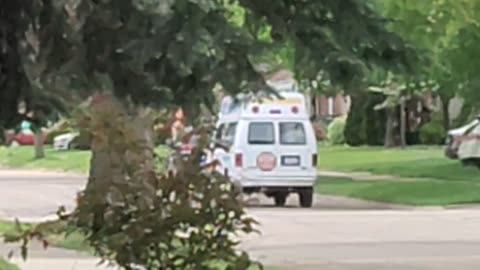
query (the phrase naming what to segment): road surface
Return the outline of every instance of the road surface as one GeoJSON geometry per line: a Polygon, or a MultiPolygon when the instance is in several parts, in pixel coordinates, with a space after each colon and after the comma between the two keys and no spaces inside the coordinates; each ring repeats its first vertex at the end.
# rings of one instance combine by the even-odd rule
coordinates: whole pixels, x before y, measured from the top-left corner
{"type": "MultiPolygon", "coordinates": [[[[301,209],[294,207],[297,198],[290,198],[291,208],[273,208],[268,206],[269,201],[261,198],[259,203],[254,201],[248,211],[261,223],[262,235],[252,235],[243,238],[242,248],[246,249],[253,256],[268,265],[275,265],[294,270],[368,270],[372,269],[389,270],[423,270],[480,269],[480,212],[474,208],[451,210],[444,210],[439,208],[421,209],[413,209],[325,196],[317,196],[314,209],[301,209]]],[[[23,221],[53,214],[59,205],[64,205],[69,208],[73,207],[75,194],[84,186],[85,177],[73,175],[17,171],[0,171],[0,217],[7,218],[20,217],[23,221]]]]}

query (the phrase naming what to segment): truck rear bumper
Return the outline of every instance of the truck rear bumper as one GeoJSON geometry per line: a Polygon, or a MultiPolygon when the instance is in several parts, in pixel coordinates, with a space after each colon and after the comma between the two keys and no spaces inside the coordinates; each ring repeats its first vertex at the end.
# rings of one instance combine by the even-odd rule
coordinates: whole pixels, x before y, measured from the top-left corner
{"type": "Polygon", "coordinates": [[[317,177],[316,173],[301,174],[297,175],[275,176],[255,176],[251,175],[241,174],[236,177],[232,175],[232,180],[238,185],[244,188],[270,188],[279,187],[277,188],[286,187],[312,187],[315,183],[317,177]]]}

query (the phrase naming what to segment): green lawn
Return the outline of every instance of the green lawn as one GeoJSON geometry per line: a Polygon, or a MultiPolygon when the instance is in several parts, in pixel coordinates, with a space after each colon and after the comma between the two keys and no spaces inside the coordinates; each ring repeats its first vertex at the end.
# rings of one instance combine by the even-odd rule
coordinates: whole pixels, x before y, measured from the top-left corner
{"type": "MultiPolygon", "coordinates": [[[[385,174],[406,177],[426,178],[459,181],[480,181],[480,174],[478,169],[470,167],[463,167],[458,161],[445,158],[441,147],[419,147],[404,149],[386,149],[379,147],[360,147],[356,148],[342,147],[328,147],[320,146],[320,168],[329,170],[353,172],[369,172],[377,174],[385,174]]],[[[0,147],[0,166],[20,168],[54,170],[61,171],[88,172],[90,151],[55,151],[50,147],[46,147],[46,158],[37,160],[33,159],[33,147],[8,148],[0,147]]],[[[159,147],[156,152],[161,156],[167,152],[166,147],[159,147]]]]}
{"type": "Polygon", "coordinates": [[[360,147],[356,148],[346,147],[320,147],[319,151],[320,155],[320,168],[328,170],[351,172],[370,172],[376,174],[394,175],[404,177],[436,179],[454,181],[480,181],[480,171],[475,168],[462,166],[458,160],[451,160],[444,157],[442,147],[418,147],[403,149],[386,149],[379,147],[360,147]]]}
{"type": "Polygon", "coordinates": [[[46,157],[43,159],[33,159],[34,152],[33,147],[27,146],[12,148],[0,147],[0,166],[15,168],[40,169],[45,170],[65,171],[85,173],[88,172],[90,153],[89,151],[55,151],[52,147],[48,146],[45,147],[45,151],[46,157]]]}
{"type": "MultiPolygon", "coordinates": [[[[91,247],[85,243],[85,238],[79,231],[75,231],[67,235],[63,234],[57,235],[49,235],[47,238],[52,245],[56,247],[83,252],[91,253],[92,251],[91,247]]],[[[15,234],[16,230],[15,222],[5,221],[0,221],[0,237],[7,234],[15,234]]],[[[29,224],[22,223],[22,226],[24,226],[24,229],[33,225],[29,224]]]]}
{"type": "MultiPolygon", "coordinates": [[[[7,233],[12,232],[16,230],[16,227],[15,222],[9,221],[1,221],[0,219],[0,237],[7,233]]],[[[21,223],[22,229],[27,229],[31,228],[32,225],[27,223],[21,223]]]]}
{"type": "Polygon", "coordinates": [[[0,270],[20,270],[17,266],[8,262],[4,259],[3,260],[0,256],[0,270]]]}
{"type": "MultiPolygon", "coordinates": [[[[371,200],[416,205],[442,205],[456,203],[480,202],[480,178],[480,171],[475,168],[462,166],[459,161],[445,158],[441,147],[415,147],[404,149],[387,149],[380,147],[336,147],[320,146],[320,168],[328,170],[351,172],[370,172],[376,174],[394,175],[406,178],[424,178],[428,180],[416,181],[351,181],[347,179],[322,179],[317,186],[317,192],[367,199],[371,200]]],[[[46,148],[46,159],[33,160],[33,147],[20,147],[18,148],[0,148],[0,165],[19,168],[45,169],[80,172],[88,172],[90,151],[56,151],[49,147],[46,148]]],[[[60,246],[76,249],[88,249],[75,239],[79,235],[73,235],[67,240],[57,242],[60,246]]],[[[160,147],[155,150],[159,156],[164,156],[167,151],[165,147],[160,147]]]]}
{"type": "Polygon", "coordinates": [[[409,205],[424,206],[474,203],[480,203],[480,185],[467,182],[460,182],[438,181],[433,180],[406,182],[407,181],[353,181],[349,179],[335,178],[327,178],[323,177],[316,183],[316,192],[324,194],[337,195],[375,201],[409,205]]]}
{"type": "Polygon", "coordinates": [[[380,181],[352,181],[348,179],[321,178],[316,187],[316,191],[320,193],[345,196],[383,202],[413,205],[441,205],[471,203],[480,203],[480,171],[476,168],[462,166],[458,160],[451,160],[444,157],[442,147],[415,147],[403,149],[387,149],[380,147],[320,147],[320,168],[327,170],[350,172],[369,172],[374,174],[399,176],[403,178],[422,178],[422,180],[412,181],[394,181],[390,180],[380,181]]]}
{"type": "Polygon", "coordinates": [[[0,236],[4,235],[3,234],[12,230],[14,230],[15,226],[13,222],[0,221],[0,236]]]}
{"type": "MultiPolygon", "coordinates": [[[[33,169],[46,170],[61,171],[83,173],[87,173],[89,168],[89,163],[91,155],[90,151],[79,151],[75,150],[67,151],[56,151],[50,146],[45,146],[45,158],[41,159],[33,159],[34,149],[30,146],[25,146],[14,148],[9,148],[0,146],[0,167],[2,166],[12,168],[20,168],[33,169]]],[[[168,149],[162,146],[158,146],[154,151],[160,156],[166,156],[168,149]]]]}

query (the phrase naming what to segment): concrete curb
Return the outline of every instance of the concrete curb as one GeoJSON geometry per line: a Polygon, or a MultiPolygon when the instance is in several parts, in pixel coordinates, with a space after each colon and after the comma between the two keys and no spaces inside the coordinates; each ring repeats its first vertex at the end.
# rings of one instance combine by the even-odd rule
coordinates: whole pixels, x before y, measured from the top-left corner
{"type": "Polygon", "coordinates": [[[20,222],[27,223],[40,223],[50,221],[54,221],[58,219],[58,216],[56,215],[52,215],[33,217],[23,217],[21,216],[17,217],[13,217],[5,215],[2,215],[0,212],[0,220],[5,221],[9,221],[14,222],[15,220],[19,220],[20,222]]]}
{"type": "Polygon", "coordinates": [[[22,177],[34,175],[35,176],[49,176],[64,177],[87,178],[87,174],[83,173],[66,171],[56,170],[52,170],[33,168],[16,168],[1,166],[0,164],[0,171],[1,171],[3,175],[10,175],[15,177],[22,176],[22,177]]]}

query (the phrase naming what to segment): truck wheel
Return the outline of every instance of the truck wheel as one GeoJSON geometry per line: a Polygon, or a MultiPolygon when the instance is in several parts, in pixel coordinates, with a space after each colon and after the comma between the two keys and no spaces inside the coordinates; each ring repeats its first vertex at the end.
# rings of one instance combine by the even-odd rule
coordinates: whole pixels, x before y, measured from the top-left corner
{"type": "Polygon", "coordinates": [[[477,166],[475,159],[471,158],[466,158],[468,159],[462,159],[461,161],[462,165],[466,167],[471,166],[477,166]]]}
{"type": "Polygon", "coordinates": [[[285,206],[287,197],[289,195],[286,193],[278,192],[273,195],[275,203],[276,206],[281,207],[285,206]]]}
{"type": "Polygon", "coordinates": [[[67,147],[67,150],[72,150],[76,149],[76,146],[74,142],[70,142],[67,147]]]}
{"type": "Polygon", "coordinates": [[[313,203],[313,188],[311,187],[307,188],[304,188],[300,189],[298,193],[299,195],[300,206],[304,208],[311,208],[313,203]]]}

